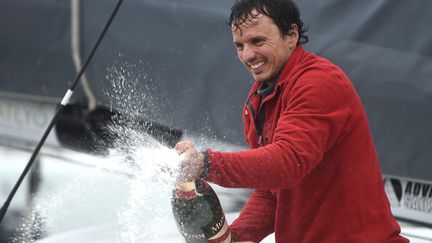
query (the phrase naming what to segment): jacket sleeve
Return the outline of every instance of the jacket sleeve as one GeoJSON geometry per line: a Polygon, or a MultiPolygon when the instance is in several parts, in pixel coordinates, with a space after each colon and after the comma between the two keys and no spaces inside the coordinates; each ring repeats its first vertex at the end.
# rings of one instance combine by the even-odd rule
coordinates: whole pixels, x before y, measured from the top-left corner
{"type": "Polygon", "coordinates": [[[349,119],[351,112],[351,99],[347,94],[357,94],[348,90],[347,84],[339,80],[321,79],[302,79],[297,82],[290,91],[282,91],[280,99],[283,99],[284,105],[275,129],[272,143],[262,147],[236,152],[221,152],[208,150],[210,159],[210,169],[206,179],[222,186],[229,187],[234,187],[268,189],[288,189],[300,181],[314,169],[323,158],[324,154],[336,141],[343,134],[345,125],[349,119]]]}
{"type": "Polygon", "coordinates": [[[275,206],[276,205],[274,196],[270,191],[266,190],[255,190],[249,198],[240,215],[231,225],[230,227],[233,236],[236,241],[250,241],[259,242],[264,239],[268,235],[273,233],[274,228],[275,206]]]}

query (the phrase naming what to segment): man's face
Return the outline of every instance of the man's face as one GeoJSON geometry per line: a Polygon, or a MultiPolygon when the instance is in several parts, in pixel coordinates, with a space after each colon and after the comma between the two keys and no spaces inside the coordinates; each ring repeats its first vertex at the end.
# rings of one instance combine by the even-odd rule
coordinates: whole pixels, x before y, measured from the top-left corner
{"type": "MultiPolygon", "coordinates": [[[[233,41],[236,48],[239,59],[240,59],[256,81],[260,82],[265,81],[269,81],[276,77],[281,72],[295,48],[298,40],[298,35],[297,26],[293,25],[292,30],[289,35],[282,35],[277,26],[272,19],[265,15],[260,14],[251,20],[246,21],[238,28],[232,26],[233,41]]],[[[258,12],[252,12],[253,16],[258,12]]]]}

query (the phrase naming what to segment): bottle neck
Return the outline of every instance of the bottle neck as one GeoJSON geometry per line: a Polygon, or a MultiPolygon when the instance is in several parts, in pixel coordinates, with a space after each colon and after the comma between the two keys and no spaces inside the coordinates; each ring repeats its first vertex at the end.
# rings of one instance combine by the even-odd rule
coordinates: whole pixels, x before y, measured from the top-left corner
{"type": "Polygon", "coordinates": [[[196,183],[195,181],[190,181],[192,182],[186,182],[180,183],[176,185],[176,189],[174,191],[174,196],[179,199],[188,200],[195,198],[202,195],[197,192],[196,183]]]}

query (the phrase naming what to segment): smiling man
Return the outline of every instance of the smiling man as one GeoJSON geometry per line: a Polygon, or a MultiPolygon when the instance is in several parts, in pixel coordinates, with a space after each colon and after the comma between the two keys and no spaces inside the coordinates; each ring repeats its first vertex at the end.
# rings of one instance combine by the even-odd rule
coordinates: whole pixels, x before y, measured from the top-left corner
{"type": "Polygon", "coordinates": [[[342,70],[327,60],[306,51],[302,46],[308,39],[296,5],[290,0],[236,0],[229,21],[233,36],[233,41],[240,60],[251,74],[255,81],[244,106],[243,115],[245,137],[250,149],[238,152],[222,152],[209,149],[203,152],[197,151],[189,140],[176,144],[177,152],[186,156],[181,166],[181,180],[188,181],[201,178],[225,187],[250,188],[255,189],[237,220],[230,226],[235,240],[258,242],[274,232],[277,243],[305,243],[328,242],[334,243],[357,242],[372,243],[409,242],[400,235],[400,227],[393,217],[383,186],[380,169],[364,109],[354,87],[342,70]]]}

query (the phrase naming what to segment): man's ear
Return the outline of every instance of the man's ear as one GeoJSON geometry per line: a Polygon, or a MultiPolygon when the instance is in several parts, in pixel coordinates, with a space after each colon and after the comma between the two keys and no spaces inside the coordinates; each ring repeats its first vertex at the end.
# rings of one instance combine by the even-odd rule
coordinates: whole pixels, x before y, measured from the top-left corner
{"type": "Polygon", "coordinates": [[[292,37],[297,37],[298,39],[298,26],[296,24],[292,24],[290,27],[290,31],[289,29],[287,36],[288,35],[292,37]]]}
{"type": "Polygon", "coordinates": [[[286,36],[289,40],[290,44],[290,48],[295,48],[295,47],[297,44],[299,39],[298,26],[296,24],[292,24],[290,28],[290,29],[286,35],[286,36]]]}

